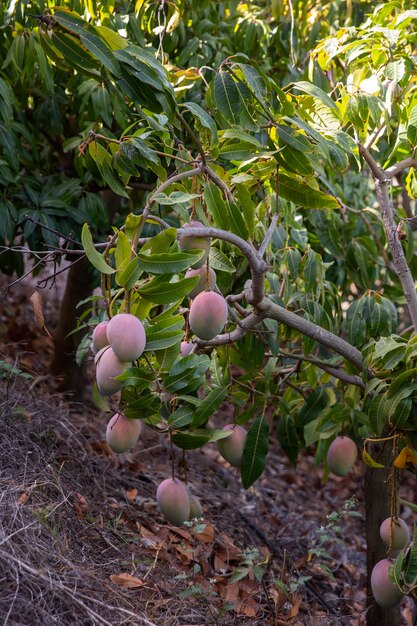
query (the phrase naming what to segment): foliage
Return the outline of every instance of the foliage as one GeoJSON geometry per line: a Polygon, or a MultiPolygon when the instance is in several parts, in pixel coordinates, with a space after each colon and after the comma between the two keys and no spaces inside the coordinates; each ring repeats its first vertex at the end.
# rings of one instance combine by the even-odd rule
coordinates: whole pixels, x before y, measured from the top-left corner
{"type": "MultiPolygon", "coordinates": [[[[168,433],[175,444],[184,450],[198,448],[228,434],[205,423],[226,398],[236,407],[235,422],[250,425],[242,462],[242,481],[247,488],[264,472],[269,433],[277,431],[279,442],[293,464],[302,448],[315,445],[317,462],[324,460],[331,440],[340,432],[370,441],[384,438],[392,442],[392,460],[417,444],[415,340],[408,328],[410,320],[417,331],[415,282],[417,270],[411,203],[417,192],[416,174],[417,114],[413,23],[417,15],[401,2],[380,4],[354,3],[342,11],[340,3],[298,3],[296,9],[277,2],[248,3],[182,0],[164,5],[141,0],[114,8],[109,2],[96,3],[94,11],[88,3],[33,4],[30,14],[23,2],[3,13],[2,50],[8,50],[1,74],[0,176],[4,189],[0,236],[5,244],[21,236],[32,248],[59,245],[54,230],[80,237],[85,253],[101,276],[108,317],[126,309],[144,321],[147,339],[144,355],[119,377],[123,384],[121,407],[127,415],[168,433]],[[217,287],[229,298],[230,314],[225,333],[210,341],[194,340],[197,351],[180,358],[180,342],[190,337],[186,321],[187,295],[200,279],[184,275],[202,253],[179,251],[177,230],[192,219],[204,224],[195,236],[211,236],[210,266],[217,271],[217,287]],[[111,217],[104,209],[103,190],[119,202],[111,217]],[[103,251],[94,242],[111,222],[113,229],[103,251]]],[[[3,269],[19,269],[17,261],[3,255],[3,269]]],[[[377,463],[365,448],[364,462],[377,463]]]]}

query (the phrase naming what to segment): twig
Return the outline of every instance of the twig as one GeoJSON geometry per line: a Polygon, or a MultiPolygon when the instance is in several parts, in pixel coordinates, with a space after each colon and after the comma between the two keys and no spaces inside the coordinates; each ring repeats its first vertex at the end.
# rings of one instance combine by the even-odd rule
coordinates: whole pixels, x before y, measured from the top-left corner
{"type": "Polygon", "coordinates": [[[270,225],[266,233],[263,241],[259,249],[259,254],[262,258],[263,257],[269,244],[271,240],[278,221],[278,215],[275,213],[272,218],[270,225]]]}
{"type": "Polygon", "coordinates": [[[80,245],[80,243],[74,239],[68,236],[63,234],[56,230],[40,222],[28,215],[26,215],[25,220],[31,222],[45,230],[54,234],[58,237],[66,240],[71,243],[75,245],[80,245]]]}

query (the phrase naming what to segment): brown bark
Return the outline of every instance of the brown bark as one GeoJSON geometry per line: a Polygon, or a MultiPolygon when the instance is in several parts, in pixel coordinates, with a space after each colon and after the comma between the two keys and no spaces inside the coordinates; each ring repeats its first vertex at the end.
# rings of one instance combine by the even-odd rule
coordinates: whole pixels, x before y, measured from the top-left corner
{"type": "Polygon", "coordinates": [[[375,603],[370,584],[371,573],[375,564],[388,556],[385,545],[381,539],[379,531],[382,521],[391,515],[391,501],[389,489],[387,482],[391,459],[391,449],[390,445],[385,445],[380,451],[377,461],[384,465],[384,469],[366,468],[365,481],[365,503],[366,525],[367,555],[367,626],[398,626],[400,622],[400,614],[399,609],[385,610],[375,603]]]}
{"type": "Polygon", "coordinates": [[[76,328],[77,319],[89,304],[77,309],[77,303],[91,295],[93,285],[91,269],[88,260],[84,259],[69,267],[66,287],[60,310],[60,315],[54,341],[55,352],[51,365],[51,373],[62,378],[60,385],[61,390],[72,392],[75,397],[81,398],[84,392],[85,382],[84,367],[77,365],[75,359],[77,347],[83,336],[83,331],[67,336],[70,332],[76,328]]]}

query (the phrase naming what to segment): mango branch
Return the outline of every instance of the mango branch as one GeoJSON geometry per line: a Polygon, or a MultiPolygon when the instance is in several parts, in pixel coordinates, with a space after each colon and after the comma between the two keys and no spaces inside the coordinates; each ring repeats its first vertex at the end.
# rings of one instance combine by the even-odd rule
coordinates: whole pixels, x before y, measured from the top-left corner
{"type": "Polygon", "coordinates": [[[368,149],[359,143],[358,144],[359,151],[365,160],[374,178],[376,190],[376,195],[380,206],[383,223],[393,260],[394,267],[402,286],[415,332],[417,332],[417,294],[415,282],[413,278],[404,253],[394,215],[394,207],[390,197],[388,188],[392,181],[392,177],[410,166],[415,161],[412,159],[407,159],[386,170],[382,169],[372,156],[368,149]]]}
{"type": "Polygon", "coordinates": [[[317,341],[342,356],[361,371],[362,367],[362,357],[361,352],[345,340],[302,317],[274,303],[264,295],[264,276],[269,267],[252,244],[245,241],[235,234],[220,229],[208,227],[190,227],[178,229],[177,233],[178,239],[190,236],[199,237],[211,237],[220,239],[238,247],[248,260],[252,275],[252,280],[245,290],[245,297],[247,302],[252,305],[254,311],[240,323],[239,327],[232,332],[219,335],[210,341],[196,340],[196,344],[201,347],[206,346],[224,345],[238,340],[247,332],[254,329],[259,322],[266,318],[271,318],[288,326],[317,341]]]}

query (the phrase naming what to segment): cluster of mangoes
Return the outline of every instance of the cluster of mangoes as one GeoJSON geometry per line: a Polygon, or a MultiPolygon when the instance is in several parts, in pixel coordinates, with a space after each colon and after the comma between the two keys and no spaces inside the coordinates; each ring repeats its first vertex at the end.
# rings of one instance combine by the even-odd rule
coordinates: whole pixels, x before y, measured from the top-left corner
{"type": "MultiPolygon", "coordinates": [[[[101,395],[113,395],[122,389],[122,382],[116,379],[133,362],[142,355],[146,344],[146,333],[142,322],[131,313],[119,313],[109,320],[101,322],[94,329],[92,339],[92,350],[95,356],[97,386],[101,395]]],[[[178,243],[180,250],[204,250],[204,256],[186,272],[186,277],[200,276],[200,280],[190,293],[189,325],[194,334],[200,339],[209,340],[218,335],[223,329],[227,321],[228,309],[226,301],[221,294],[214,291],[216,287],[216,273],[207,264],[210,247],[210,237],[180,237],[178,243]]],[[[202,515],[201,505],[197,498],[191,496],[187,486],[176,478],[168,478],[160,484],[157,491],[157,500],[160,510],[171,524],[180,525],[185,521],[202,515]]],[[[128,418],[118,411],[109,421],[106,432],[106,439],[109,446],[114,452],[121,454],[132,448],[137,442],[141,432],[141,420],[128,418]]],[[[219,441],[217,445],[220,453],[234,467],[240,467],[247,432],[240,426],[229,424],[223,429],[232,431],[228,438],[219,441]]],[[[183,358],[195,349],[194,343],[184,340],[181,344],[180,353],[183,358]]],[[[191,222],[183,228],[204,226],[199,222],[191,222]]]]}
{"type": "MultiPolygon", "coordinates": [[[[403,596],[395,583],[390,578],[389,571],[394,562],[392,558],[386,558],[379,561],[374,567],[371,576],[371,586],[374,597],[378,605],[385,609],[392,609],[400,602],[403,596]]],[[[388,550],[391,550],[394,555],[407,546],[409,542],[409,530],[405,521],[400,518],[389,517],[383,521],[380,527],[380,536],[388,550]]]]}

